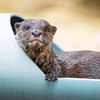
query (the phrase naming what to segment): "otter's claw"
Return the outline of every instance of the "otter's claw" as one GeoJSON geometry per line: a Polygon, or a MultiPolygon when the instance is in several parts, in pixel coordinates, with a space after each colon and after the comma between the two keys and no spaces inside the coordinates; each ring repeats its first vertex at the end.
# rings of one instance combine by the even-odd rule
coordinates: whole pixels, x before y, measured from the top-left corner
{"type": "Polygon", "coordinates": [[[45,80],[49,81],[47,82],[53,81],[53,82],[57,80],[58,78],[58,76],[54,73],[47,73],[45,76],[45,80]]]}

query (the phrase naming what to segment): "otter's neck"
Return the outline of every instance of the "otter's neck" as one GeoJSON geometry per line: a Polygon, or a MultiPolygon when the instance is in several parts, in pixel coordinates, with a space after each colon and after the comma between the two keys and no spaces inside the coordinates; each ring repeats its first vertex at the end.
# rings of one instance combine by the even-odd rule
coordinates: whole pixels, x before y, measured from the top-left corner
{"type": "Polygon", "coordinates": [[[36,64],[41,68],[44,66],[46,66],[50,63],[52,63],[53,58],[54,54],[52,46],[52,44],[50,44],[46,46],[42,49],[40,50],[42,51],[37,50],[39,51],[35,51],[31,49],[27,52],[27,53],[36,64]]]}

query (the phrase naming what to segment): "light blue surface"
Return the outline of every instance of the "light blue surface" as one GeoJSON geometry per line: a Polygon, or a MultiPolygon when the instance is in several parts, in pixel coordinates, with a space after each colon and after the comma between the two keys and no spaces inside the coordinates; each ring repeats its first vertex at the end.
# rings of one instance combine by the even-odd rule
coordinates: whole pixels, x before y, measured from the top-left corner
{"type": "MultiPolygon", "coordinates": [[[[100,100],[100,80],[95,80],[89,79],[91,80],[85,79],[67,78],[60,78],[55,82],[50,82],[45,81],[45,76],[41,71],[34,63],[25,53],[18,45],[15,39],[13,31],[11,25],[11,17],[14,16],[18,17],[19,19],[23,17],[13,14],[5,14],[1,13],[0,16],[0,100],[100,100]]],[[[55,43],[54,46],[54,50],[60,50],[60,49],[55,43]]]]}

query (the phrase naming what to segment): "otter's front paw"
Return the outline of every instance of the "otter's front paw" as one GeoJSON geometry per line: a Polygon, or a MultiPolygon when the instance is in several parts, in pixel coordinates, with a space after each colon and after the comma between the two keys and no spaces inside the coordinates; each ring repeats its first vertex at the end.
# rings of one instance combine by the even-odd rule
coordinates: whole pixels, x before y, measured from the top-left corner
{"type": "Polygon", "coordinates": [[[53,82],[57,80],[58,78],[58,76],[54,73],[47,73],[45,76],[45,80],[49,81],[47,82],[53,81],[53,82]]]}

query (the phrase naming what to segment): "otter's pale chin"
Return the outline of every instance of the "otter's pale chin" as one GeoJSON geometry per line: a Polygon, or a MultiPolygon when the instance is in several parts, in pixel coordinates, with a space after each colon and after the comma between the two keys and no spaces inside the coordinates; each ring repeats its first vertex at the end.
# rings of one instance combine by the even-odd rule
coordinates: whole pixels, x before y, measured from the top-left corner
{"type": "Polygon", "coordinates": [[[35,40],[32,42],[32,46],[35,46],[40,44],[40,41],[35,40]]]}

